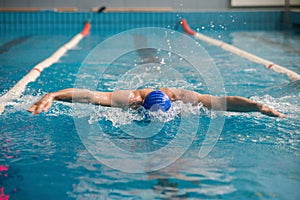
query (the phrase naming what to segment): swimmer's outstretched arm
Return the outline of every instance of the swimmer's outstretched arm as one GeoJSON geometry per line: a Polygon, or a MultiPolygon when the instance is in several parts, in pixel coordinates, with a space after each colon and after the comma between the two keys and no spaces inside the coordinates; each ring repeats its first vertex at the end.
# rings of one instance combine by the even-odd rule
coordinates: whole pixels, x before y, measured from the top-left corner
{"type": "Polygon", "coordinates": [[[48,110],[51,106],[53,101],[57,100],[58,101],[74,102],[83,103],[88,103],[105,106],[111,106],[111,100],[112,92],[96,92],[85,89],[80,89],[68,88],[70,89],[66,89],[44,95],[41,99],[32,105],[32,106],[27,110],[33,114],[38,114],[42,111],[48,111],[48,110]]]}
{"type": "Polygon", "coordinates": [[[211,109],[216,110],[220,110],[238,112],[260,112],[263,114],[273,117],[280,117],[284,119],[285,115],[271,108],[270,108],[263,104],[254,101],[247,98],[236,96],[216,97],[211,95],[199,94],[198,97],[198,101],[202,103],[205,106],[211,109]]]}
{"type": "Polygon", "coordinates": [[[129,107],[136,108],[142,105],[143,99],[152,89],[132,90],[117,90],[113,92],[106,92],[92,91],[85,89],[80,89],[70,88],[66,89],[44,95],[41,99],[32,105],[32,106],[27,110],[33,114],[38,114],[42,111],[47,112],[51,106],[53,101],[61,101],[79,103],[87,103],[104,106],[111,107],[127,108],[129,107]]]}
{"type": "Polygon", "coordinates": [[[228,111],[239,112],[260,112],[263,114],[274,117],[285,117],[285,115],[260,103],[251,100],[247,98],[236,96],[217,97],[205,94],[201,94],[193,91],[181,89],[167,88],[168,89],[163,89],[173,101],[177,100],[181,100],[185,103],[191,103],[194,105],[201,103],[209,109],[216,110],[228,111]]]}

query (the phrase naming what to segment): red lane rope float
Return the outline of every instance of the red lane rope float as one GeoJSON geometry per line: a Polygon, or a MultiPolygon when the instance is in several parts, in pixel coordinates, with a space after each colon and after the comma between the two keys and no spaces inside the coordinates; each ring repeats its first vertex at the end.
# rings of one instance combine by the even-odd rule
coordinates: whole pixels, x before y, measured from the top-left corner
{"type": "Polygon", "coordinates": [[[273,67],[274,65],[275,64],[271,64],[266,67],[269,68],[269,69],[273,67]]]}
{"type": "Polygon", "coordinates": [[[91,25],[89,21],[86,23],[85,24],[83,30],[81,32],[82,35],[85,36],[89,34],[90,32],[91,25]]]}
{"type": "Polygon", "coordinates": [[[194,36],[196,32],[190,28],[190,27],[185,19],[182,19],[180,23],[185,31],[187,33],[194,36]]]}
{"type": "Polygon", "coordinates": [[[84,27],[81,32],[76,35],[68,42],[62,46],[52,54],[52,55],[36,65],[17,83],[6,93],[2,96],[0,98],[0,114],[4,111],[5,107],[6,104],[11,101],[20,97],[26,88],[26,87],[29,82],[33,82],[39,77],[43,70],[49,67],[56,62],[69,50],[76,46],[84,37],[90,33],[91,25],[89,21],[85,23],[84,27]]]}
{"type": "Polygon", "coordinates": [[[264,65],[266,68],[271,69],[276,72],[279,73],[285,74],[291,81],[295,81],[300,80],[300,75],[295,72],[284,67],[276,64],[268,60],[262,58],[250,53],[240,49],[234,46],[219,40],[214,39],[194,31],[189,26],[186,20],[182,19],[180,23],[185,32],[195,37],[195,38],[220,47],[225,50],[233,53],[239,56],[246,58],[251,61],[260,64],[264,65]]]}
{"type": "Polygon", "coordinates": [[[37,68],[33,68],[32,70],[35,70],[39,72],[40,74],[41,72],[41,70],[37,68]]]}

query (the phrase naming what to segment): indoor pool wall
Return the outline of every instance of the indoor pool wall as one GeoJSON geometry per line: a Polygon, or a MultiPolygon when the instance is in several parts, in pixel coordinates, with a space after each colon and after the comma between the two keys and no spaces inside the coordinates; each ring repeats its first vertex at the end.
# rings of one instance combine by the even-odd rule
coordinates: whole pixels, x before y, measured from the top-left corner
{"type": "Polygon", "coordinates": [[[227,31],[246,30],[283,30],[284,26],[283,21],[284,12],[280,11],[248,11],[232,11],[212,12],[190,13],[165,12],[163,13],[158,12],[132,13],[127,12],[119,13],[66,13],[48,12],[0,12],[0,33],[3,34],[17,33],[26,35],[31,34],[58,34],[75,33],[81,29],[83,24],[87,19],[91,20],[93,33],[101,33],[109,31],[109,32],[116,33],[133,28],[144,27],[160,27],[174,29],[179,28],[178,23],[181,18],[186,18],[191,26],[195,28],[199,28],[203,31],[216,31],[223,30],[227,31]]]}

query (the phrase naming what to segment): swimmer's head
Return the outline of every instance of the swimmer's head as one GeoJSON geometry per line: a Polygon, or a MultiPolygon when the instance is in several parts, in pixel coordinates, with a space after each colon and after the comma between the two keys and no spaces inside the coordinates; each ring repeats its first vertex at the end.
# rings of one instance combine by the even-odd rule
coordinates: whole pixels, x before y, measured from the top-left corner
{"type": "Polygon", "coordinates": [[[149,93],[144,100],[143,105],[143,106],[146,110],[155,111],[161,110],[165,112],[169,110],[171,106],[171,101],[167,95],[161,91],[160,90],[156,90],[149,93]]]}

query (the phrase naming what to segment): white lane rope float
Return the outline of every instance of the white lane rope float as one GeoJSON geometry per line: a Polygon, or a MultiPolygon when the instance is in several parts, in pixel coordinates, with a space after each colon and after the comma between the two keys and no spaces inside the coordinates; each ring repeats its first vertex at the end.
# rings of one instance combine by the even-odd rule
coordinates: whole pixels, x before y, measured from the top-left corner
{"type": "Polygon", "coordinates": [[[90,21],[86,22],[81,32],[76,35],[68,42],[62,46],[52,54],[52,55],[36,65],[18,82],[6,93],[2,96],[0,98],[0,114],[4,111],[6,104],[20,97],[25,90],[28,83],[33,82],[39,77],[42,71],[58,61],[67,51],[75,47],[85,36],[89,34],[91,25],[90,25],[90,21]]]}
{"type": "Polygon", "coordinates": [[[276,64],[268,60],[262,58],[250,53],[240,49],[234,46],[224,42],[220,40],[214,39],[199,33],[191,29],[185,19],[182,19],[180,22],[185,32],[195,37],[195,38],[206,42],[219,47],[225,50],[233,53],[239,56],[246,58],[251,61],[260,64],[264,65],[266,68],[271,69],[276,72],[279,73],[285,74],[291,81],[295,81],[300,80],[300,75],[295,72],[284,67],[276,64]]]}

